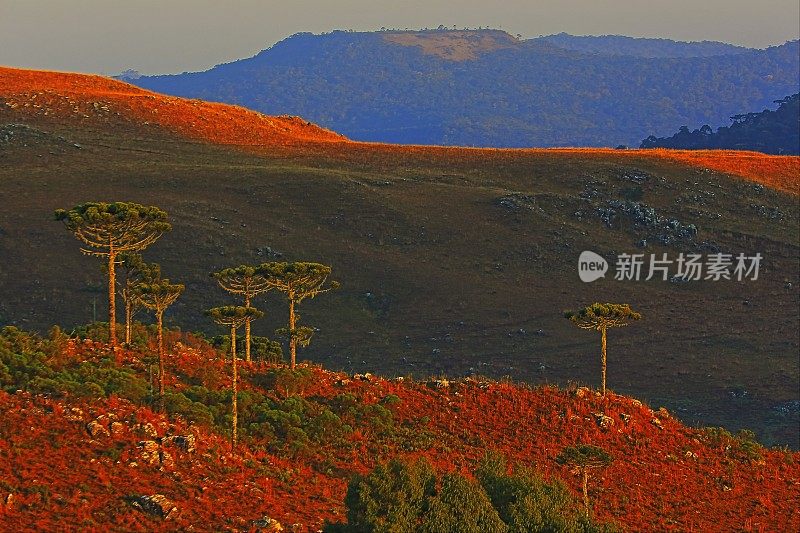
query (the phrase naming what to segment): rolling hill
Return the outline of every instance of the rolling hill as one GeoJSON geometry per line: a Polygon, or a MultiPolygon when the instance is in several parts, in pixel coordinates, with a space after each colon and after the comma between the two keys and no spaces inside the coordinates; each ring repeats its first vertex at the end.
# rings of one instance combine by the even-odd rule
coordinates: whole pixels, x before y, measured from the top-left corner
{"type": "MultiPolygon", "coordinates": [[[[749,153],[616,150],[498,150],[386,145],[354,142],[297,118],[268,117],[241,108],[164,96],[93,76],[0,69],[0,177],[5,207],[0,214],[0,323],[42,330],[57,322],[69,328],[103,315],[103,276],[97,261],[79,254],[77,242],[52,217],[53,210],[89,200],[126,200],[159,205],[168,211],[175,229],[145,253],[170,277],[188,288],[167,318],[185,329],[208,331],[212,327],[201,310],[229,301],[207,275],[225,266],[277,259],[320,261],[331,265],[343,289],[302,305],[303,321],[320,329],[311,346],[300,355],[338,370],[424,377],[433,374],[507,376],[531,383],[598,382],[598,339],[569,325],[560,312],[596,301],[627,301],[645,315],[643,322],[610,335],[609,387],[674,411],[684,423],[752,428],[763,442],[798,446],[798,257],[798,158],[749,153]],[[585,285],[576,276],[578,254],[588,248],[613,261],[618,253],[761,253],[765,258],[758,281],[628,282],[607,279],[585,285]],[[675,240],[664,224],[695,225],[695,237],[675,240]],[[656,213],[656,227],[631,219],[631,209],[656,213]]],[[[276,295],[258,302],[268,317],[253,326],[257,334],[271,335],[286,313],[276,295]]]]}
{"type": "Polygon", "coordinates": [[[723,124],[736,112],[767,107],[775,100],[797,92],[800,69],[800,43],[795,41],[759,51],[711,42],[691,43],[617,37],[576,37],[563,35],[521,40],[499,30],[434,30],[430,31],[334,32],[325,35],[295,34],[252,57],[217,66],[207,71],[130,79],[136,85],[163,93],[240,105],[268,114],[294,113],[355,140],[415,144],[509,147],[598,146],[638,146],[643,137],[668,135],[681,125],[723,124]]]}
{"type": "Polygon", "coordinates": [[[587,441],[612,453],[613,463],[590,478],[593,519],[616,524],[621,530],[792,531],[800,524],[800,453],[762,448],[746,434],[734,436],[718,429],[688,429],[664,409],[654,410],[639,401],[612,393],[604,399],[584,388],[531,387],[476,379],[419,381],[389,380],[366,374],[353,376],[305,366],[292,373],[269,365],[241,364],[240,407],[241,439],[235,455],[228,442],[230,363],[198,338],[173,332],[167,338],[175,353],[167,360],[167,416],[149,409],[148,350],[125,350],[120,367],[110,362],[108,345],[90,339],[66,340],[61,333],[43,339],[10,328],[0,330],[0,364],[17,378],[0,373],[0,459],[0,527],[8,531],[59,530],[149,531],[206,530],[315,532],[346,520],[345,497],[349,479],[393,458],[426,459],[440,472],[469,473],[488,452],[501,453],[517,468],[534,468],[547,482],[564,482],[575,503],[555,512],[575,512],[580,482],[569,467],[556,464],[555,457],[564,447],[587,441]]]}

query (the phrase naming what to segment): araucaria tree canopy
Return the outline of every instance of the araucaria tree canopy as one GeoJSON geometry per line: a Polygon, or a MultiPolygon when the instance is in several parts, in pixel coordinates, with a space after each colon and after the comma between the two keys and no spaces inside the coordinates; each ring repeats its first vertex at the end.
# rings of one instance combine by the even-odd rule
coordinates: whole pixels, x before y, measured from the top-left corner
{"type": "Polygon", "coordinates": [[[627,326],[629,322],[641,319],[642,315],[631,308],[629,304],[599,303],[594,303],[578,311],[565,311],[564,316],[583,329],[596,330],[601,332],[602,383],[602,393],[604,396],[606,391],[607,345],[607,328],[627,326]]]}
{"type": "MultiPolygon", "coordinates": [[[[239,265],[241,266],[225,269],[211,274],[223,289],[233,294],[239,295],[243,300],[244,307],[250,307],[252,299],[258,295],[267,291],[272,288],[265,276],[256,270],[258,268],[248,265],[239,265]]],[[[251,362],[251,324],[252,318],[245,319],[245,360],[251,362]]]]}
{"type": "Polygon", "coordinates": [[[108,258],[109,326],[109,338],[113,347],[117,347],[115,296],[116,291],[115,270],[118,254],[141,251],[154,242],[164,233],[171,229],[166,212],[155,206],[148,206],[127,202],[104,203],[100,202],[88,202],[76,206],[68,210],[60,209],[55,211],[55,219],[62,222],[85,246],[80,250],[87,255],[104,257],[108,258]]]}
{"type": "Polygon", "coordinates": [[[261,264],[256,271],[267,279],[269,286],[284,293],[289,303],[289,319],[287,333],[289,337],[290,353],[290,365],[293,369],[296,364],[296,350],[298,345],[307,346],[310,342],[313,330],[307,327],[297,327],[298,318],[295,309],[305,298],[313,298],[318,295],[339,288],[339,283],[335,281],[327,282],[331,272],[331,267],[323,264],[310,262],[272,262],[261,264]]]}
{"type": "Polygon", "coordinates": [[[206,310],[204,313],[218,324],[230,327],[231,343],[232,381],[232,420],[231,443],[233,449],[235,450],[238,440],[238,377],[236,347],[236,330],[248,321],[263,317],[264,313],[252,307],[232,306],[223,306],[206,310]]]}
{"type": "Polygon", "coordinates": [[[602,468],[609,466],[613,461],[613,457],[603,449],[594,445],[578,444],[580,445],[566,447],[562,451],[556,458],[557,463],[568,466],[576,470],[582,476],[582,489],[585,515],[588,517],[590,513],[590,507],[588,493],[588,479],[590,470],[602,468]]]}
{"type": "Polygon", "coordinates": [[[143,283],[136,288],[137,299],[143,306],[151,310],[155,313],[157,320],[157,325],[159,372],[158,378],[159,384],[159,397],[160,407],[163,412],[164,406],[165,369],[164,360],[163,333],[163,315],[167,308],[174,303],[183,292],[185,288],[183,284],[173,284],[167,279],[159,279],[149,283],[143,283]]]}
{"type": "Polygon", "coordinates": [[[118,256],[118,262],[123,270],[123,280],[121,284],[120,295],[123,299],[125,306],[125,344],[131,343],[133,317],[142,306],[138,290],[141,285],[153,283],[161,278],[160,265],[156,263],[146,263],[140,254],[133,252],[124,252],[118,256]]]}

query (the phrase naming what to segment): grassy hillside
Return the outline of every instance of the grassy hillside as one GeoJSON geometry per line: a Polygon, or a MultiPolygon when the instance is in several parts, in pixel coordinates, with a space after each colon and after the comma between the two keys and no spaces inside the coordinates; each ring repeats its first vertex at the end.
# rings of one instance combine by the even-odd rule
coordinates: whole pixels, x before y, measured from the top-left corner
{"type": "Polygon", "coordinates": [[[267,518],[280,521],[285,531],[306,532],[346,520],[344,496],[349,479],[393,458],[426,458],[439,472],[470,473],[487,452],[502,453],[516,469],[531,468],[550,483],[564,482],[573,502],[555,512],[571,513],[577,505],[580,478],[554,460],[564,447],[583,442],[602,447],[614,457],[610,466],[591,475],[591,508],[595,520],[614,523],[623,530],[790,531],[800,525],[799,453],[763,448],[747,434],[733,436],[717,429],[688,429],[663,408],[656,411],[634,399],[612,394],[603,399],[586,389],[527,386],[481,380],[430,381],[390,380],[366,374],[351,376],[303,366],[293,373],[284,367],[242,363],[239,402],[241,442],[234,455],[228,442],[230,362],[196,337],[171,333],[166,338],[172,352],[167,365],[167,416],[152,412],[148,377],[153,341],[136,332],[141,348],[122,352],[121,365],[114,365],[108,345],[88,339],[68,339],[58,332],[41,339],[8,327],[0,332],[0,503],[0,526],[12,530],[84,529],[142,531],[266,529],[267,518]],[[166,499],[141,500],[156,495],[166,499]]]}
{"type": "Polygon", "coordinates": [[[131,79],[136,85],[172,95],[237,104],[269,114],[293,113],[357,140],[400,143],[470,146],[523,147],[638,145],[647,135],[670,135],[679,125],[725,124],[731,115],[750,109],[764,109],[776,99],[798,92],[800,45],[797,41],[763,50],[727,47],[718,43],[685,43],[643,39],[552,37],[522,40],[498,30],[434,30],[430,31],[334,32],[322,35],[296,34],[251,57],[214,67],[207,71],[131,79]]]}
{"type": "MultiPolygon", "coordinates": [[[[161,262],[165,275],[188,286],[185,294],[168,313],[168,321],[189,330],[213,328],[201,310],[229,301],[207,275],[220,267],[275,259],[320,261],[331,265],[343,289],[302,305],[303,321],[320,329],[302,356],[348,372],[379,371],[387,375],[505,375],[534,384],[599,383],[599,338],[573,327],[560,313],[597,300],[627,302],[646,316],[639,324],[609,334],[609,388],[670,409],[686,423],[754,429],[761,441],[798,446],[798,319],[798,158],[747,154],[578,150],[532,151],[445,149],[375,145],[343,141],[320,129],[309,135],[269,126],[278,119],[222,106],[209,114],[207,104],[140,93],[120,83],[104,89],[79,76],[63,78],[5,70],[0,81],[0,177],[5,207],[0,214],[0,322],[44,330],[55,322],[70,328],[105,314],[103,274],[97,261],[79,254],[77,241],[51,218],[53,210],[88,200],[126,200],[159,205],[168,211],[175,229],[146,252],[147,259],[161,262]],[[612,259],[620,252],[670,253],[719,250],[764,254],[760,280],[753,282],[619,282],[608,279],[585,285],[577,277],[577,257],[586,248],[612,259]],[[614,201],[637,201],[698,230],[697,238],[664,246],[623,216],[609,228],[598,214],[614,201]],[[251,117],[232,129],[231,113],[251,117]],[[634,245],[645,238],[649,244],[642,250],[634,245]],[[746,179],[711,168],[744,174],[746,179]]],[[[287,312],[276,294],[256,303],[268,316],[254,325],[255,333],[272,336],[287,312]]],[[[290,123],[314,128],[295,118],[290,123]]]]}

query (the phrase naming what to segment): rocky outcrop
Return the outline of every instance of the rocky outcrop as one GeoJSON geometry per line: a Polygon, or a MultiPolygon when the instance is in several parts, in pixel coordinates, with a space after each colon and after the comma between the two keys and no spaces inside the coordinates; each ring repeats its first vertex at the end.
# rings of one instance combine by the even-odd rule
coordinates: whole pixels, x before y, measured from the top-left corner
{"type": "MultiPolygon", "coordinates": [[[[124,430],[124,426],[116,415],[112,414],[103,414],[91,421],[86,425],[86,429],[90,436],[95,439],[103,437],[109,437],[112,435],[117,435],[124,430]]],[[[75,420],[82,420],[82,411],[79,416],[77,413],[73,416],[75,420]]]]}
{"type": "Polygon", "coordinates": [[[110,437],[110,432],[104,425],[100,423],[95,419],[87,424],[86,428],[88,432],[92,438],[106,437],[110,437]]]}
{"type": "Polygon", "coordinates": [[[602,413],[593,413],[595,421],[600,428],[608,428],[614,425],[614,419],[602,413]]]}
{"type": "Polygon", "coordinates": [[[143,440],[138,442],[139,456],[143,463],[152,466],[159,466],[165,469],[172,469],[175,465],[174,455],[168,450],[171,448],[183,453],[193,453],[196,448],[196,437],[192,434],[185,435],[174,435],[157,438],[153,440],[143,440]]]}
{"type": "Polygon", "coordinates": [[[436,380],[431,380],[427,382],[427,387],[435,389],[445,389],[450,387],[450,381],[446,379],[434,379],[436,380]]]}
{"type": "Polygon", "coordinates": [[[267,516],[265,516],[260,519],[252,521],[251,524],[252,529],[258,532],[263,533],[272,533],[283,532],[284,530],[283,526],[278,521],[267,516]]]}
{"type": "Polygon", "coordinates": [[[161,494],[156,494],[147,496],[140,496],[133,498],[131,505],[136,508],[147,514],[159,517],[165,520],[169,520],[175,518],[179,513],[178,508],[165,496],[161,494]]]}
{"type": "Polygon", "coordinates": [[[155,426],[151,422],[147,422],[143,424],[137,424],[134,429],[141,435],[154,439],[158,437],[158,432],[155,426]]]}
{"type": "Polygon", "coordinates": [[[139,456],[144,464],[153,465],[158,465],[161,463],[160,452],[160,444],[156,441],[151,440],[149,441],[140,441],[137,445],[139,452],[139,456]]]}
{"type": "Polygon", "coordinates": [[[185,453],[193,453],[196,448],[196,437],[192,434],[185,435],[177,435],[167,436],[160,439],[161,445],[164,447],[175,447],[185,453]]]}

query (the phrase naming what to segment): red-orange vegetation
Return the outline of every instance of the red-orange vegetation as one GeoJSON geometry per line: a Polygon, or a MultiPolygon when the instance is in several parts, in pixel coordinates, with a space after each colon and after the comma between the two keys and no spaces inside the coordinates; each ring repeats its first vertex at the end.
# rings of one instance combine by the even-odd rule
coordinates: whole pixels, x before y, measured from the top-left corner
{"type": "Polygon", "coordinates": [[[710,169],[746,178],[776,189],[795,194],[800,193],[800,156],[786,156],[768,155],[756,152],[728,150],[654,150],[656,156],[679,161],[695,166],[700,166],[710,169]]]}
{"type": "Polygon", "coordinates": [[[101,76],[5,68],[0,67],[0,97],[4,97],[6,106],[28,114],[55,116],[71,116],[79,119],[90,120],[99,118],[127,120],[146,125],[157,125],[190,138],[223,145],[258,146],[280,145],[289,141],[306,140],[320,141],[341,140],[342,136],[314,125],[298,117],[284,116],[276,117],[268,116],[237,106],[166,96],[141,89],[126,83],[101,76]]]}
{"type": "MultiPolygon", "coordinates": [[[[363,404],[375,404],[394,394],[400,402],[385,403],[393,413],[395,431],[388,434],[357,425],[343,444],[312,444],[295,456],[263,452],[265,443],[251,437],[242,440],[238,457],[230,455],[227,439],[208,427],[189,426],[180,419],[169,419],[116,398],[85,403],[1,392],[0,469],[0,528],[29,527],[47,530],[71,527],[158,531],[202,526],[209,529],[245,528],[265,514],[287,524],[302,523],[301,531],[316,531],[325,520],[342,521],[347,480],[355,472],[362,473],[395,456],[426,456],[440,471],[470,472],[487,450],[498,450],[517,463],[536,468],[548,479],[562,478],[578,495],[580,480],[554,459],[564,447],[586,442],[603,448],[613,455],[614,463],[593,478],[592,501],[597,519],[615,521],[628,531],[796,531],[800,526],[800,453],[766,449],[753,456],[742,451],[734,440],[709,438],[702,430],[687,427],[664,410],[654,410],[636,400],[610,393],[604,398],[587,389],[566,390],[473,380],[418,382],[391,380],[370,376],[352,377],[307,366],[312,375],[301,395],[322,404],[346,392],[363,404]],[[144,465],[138,453],[139,427],[149,422],[162,434],[197,434],[199,449],[190,455],[174,451],[174,467],[144,465]],[[181,510],[177,518],[166,522],[136,510],[125,501],[129,495],[165,494],[181,510]],[[91,438],[85,424],[101,414],[114,414],[124,425],[117,433],[91,438]],[[2,505],[13,494],[11,505],[2,505]]],[[[199,381],[212,388],[214,378],[226,387],[229,369],[219,354],[184,337],[169,360],[171,387],[182,388],[199,381]],[[208,374],[199,374],[197,369],[207,364],[208,374]]],[[[71,342],[66,350],[70,358],[92,360],[109,351],[104,344],[71,342]]],[[[243,388],[280,398],[277,392],[258,388],[251,379],[271,366],[243,363],[243,388]]],[[[123,358],[127,366],[137,366],[140,354],[127,350],[123,358]]]]}

